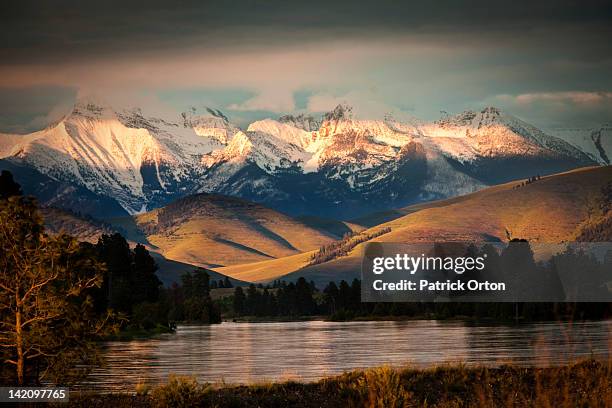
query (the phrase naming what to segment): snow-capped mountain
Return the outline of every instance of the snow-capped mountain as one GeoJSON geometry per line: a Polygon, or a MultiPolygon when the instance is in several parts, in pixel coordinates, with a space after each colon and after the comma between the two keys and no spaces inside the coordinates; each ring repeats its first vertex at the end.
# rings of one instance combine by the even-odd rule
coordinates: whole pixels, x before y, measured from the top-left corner
{"type": "Polygon", "coordinates": [[[608,165],[612,163],[612,124],[606,124],[596,128],[588,128],[584,129],[578,128],[562,128],[550,129],[548,133],[566,141],[587,154],[595,161],[603,165],[608,165]]]}
{"type": "Polygon", "coordinates": [[[353,117],[350,107],[340,106],[324,116],[317,130],[308,130],[292,121],[267,119],[255,122],[234,138],[240,147],[232,143],[223,149],[206,155],[202,162],[205,168],[203,191],[211,190],[263,202],[289,212],[314,212],[337,215],[358,213],[365,208],[371,210],[472,192],[486,185],[534,175],[552,173],[594,163],[590,157],[575,147],[495,108],[487,108],[479,112],[468,112],[433,123],[410,124],[397,122],[390,118],[383,120],[358,120],[353,117]]]}
{"type": "MultiPolygon", "coordinates": [[[[303,115],[261,120],[252,123],[245,129],[238,129],[220,110],[208,109],[203,116],[193,109],[178,116],[175,120],[148,117],[138,109],[115,110],[110,107],[82,100],[63,120],[43,130],[27,135],[0,135],[0,165],[32,170],[55,182],[73,186],[80,197],[65,202],[82,202],[84,191],[117,203],[130,214],[161,206],[176,198],[200,192],[213,192],[250,199],[293,214],[314,214],[346,218],[372,211],[471,192],[491,184],[534,175],[551,173],[596,163],[592,152],[578,143],[568,143],[495,108],[486,108],[479,112],[467,112],[432,123],[404,123],[387,116],[384,120],[364,120],[355,118],[350,107],[341,105],[318,119],[303,115]]],[[[604,146],[600,136],[596,146],[604,146]]]]}
{"type": "Polygon", "coordinates": [[[199,161],[202,154],[224,146],[218,139],[220,127],[212,127],[210,132],[199,122],[193,127],[153,118],[145,118],[139,109],[117,111],[88,102],[80,102],[74,108],[72,113],[57,123],[41,131],[22,136],[10,135],[0,135],[0,156],[32,168],[53,179],[83,187],[96,194],[109,197],[115,200],[130,214],[144,210],[150,202],[161,203],[182,194],[202,170],[199,161]]]}
{"type": "Polygon", "coordinates": [[[563,156],[580,160],[586,160],[584,152],[562,140],[547,134],[535,127],[494,107],[488,107],[479,112],[467,111],[455,116],[440,120],[430,125],[420,126],[420,132],[447,154],[463,162],[476,160],[480,158],[511,157],[515,156],[526,157],[556,157],[563,156]]]}

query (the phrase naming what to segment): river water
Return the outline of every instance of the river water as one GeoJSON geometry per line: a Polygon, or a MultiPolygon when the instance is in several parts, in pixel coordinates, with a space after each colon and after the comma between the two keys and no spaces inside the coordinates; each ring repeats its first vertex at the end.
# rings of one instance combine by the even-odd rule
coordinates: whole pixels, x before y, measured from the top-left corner
{"type": "Polygon", "coordinates": [[[174,334],[166,334],[143,340],[107,342],[103,348],[108,362],[105,367],[94,371],[82,386],[103,391],[134,391],[136,384],[143,383],[153,385],[167,381],[169,374],[196,376],[202,382],[248,383],[281,380],[314,380],[348,370],[388,364],[399,366],[411,365],[421,367],[460,362],[470,365],[496,366],[510,361],[516,364],[542,366],[560,364],[580,358],[592,356],[599,359],[609,359],[612,342],[612,320],[576,323],[537,323],[511,326],[416,320],[412,321],[364,322],[328,322],[324,321],[261,323],[237,323],[225,322],[219,325],[201,326],[179,326],[174,334]]]}

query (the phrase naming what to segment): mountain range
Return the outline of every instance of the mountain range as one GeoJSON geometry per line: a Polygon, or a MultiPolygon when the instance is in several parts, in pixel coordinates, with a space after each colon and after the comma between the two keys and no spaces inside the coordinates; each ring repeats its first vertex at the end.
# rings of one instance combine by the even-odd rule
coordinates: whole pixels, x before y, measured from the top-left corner
{"type": "Polygon", "coordinates": [[[402,122],[386,116],[383,120],[365,120],[355,118],[350,107],[341,105],[319,118],[306,115],[286,115],[276,119],[259,120],[242,129],[235,125],[219,110],[209,109],[202,113],[192,109],[171,120],[148,116],[140,109],[118,109],[84,100],[76,103],[71,113],[43,130],[26,135],[0,134],[0,167],[11,170],[27,193],[36,195],[42,204],[102,218],[141,214],[157,209],[181,198],[204,193],[236,197],[258,203],[293,216],[320,216],[344,220],[391,208],[471,193],[487,186],[536,175],[544,175],[597,164],[608,164],[612,153],[609,128],[546,132],[494,107],[449,116],[434,122],[416,121],[402,122]]]}

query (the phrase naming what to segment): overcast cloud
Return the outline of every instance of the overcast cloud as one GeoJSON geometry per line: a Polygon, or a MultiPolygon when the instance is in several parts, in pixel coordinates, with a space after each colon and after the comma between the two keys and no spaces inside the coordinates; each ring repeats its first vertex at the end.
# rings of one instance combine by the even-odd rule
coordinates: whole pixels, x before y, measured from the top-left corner
{"type": "Polygon", "coordinates": [[[317,112],[328,110],[340,102],[351,103],[360,116],[379,117],[387,113],[435,120],[441,111],[454,112],[494,105],[542,127],[574,126],[596,126],[612,120],[612,8],[609,2],[548,1],[542,2],[441,1],[433,4],[388,0],[372,2],[325,1],[113,2],[22,1],[2,3],[0,12],[0,131],[21,132],[37,129],[67,112],[77,95],[98,95],[115,104],[151,106],[160,111],[177,112],[192,106],[211,106],[222,109],[242,125],[261,117],[307,110],[317,112]]]}

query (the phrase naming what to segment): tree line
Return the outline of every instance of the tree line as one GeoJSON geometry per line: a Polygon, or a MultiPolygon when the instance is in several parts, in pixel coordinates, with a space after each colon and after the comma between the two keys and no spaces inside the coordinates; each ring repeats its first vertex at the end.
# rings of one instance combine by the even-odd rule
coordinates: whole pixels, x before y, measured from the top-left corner
{"type": "Polygon", "coordinates": [[[475,258],[483,255],[487,258],[486,267],[483,271],[471,270],[459,275],[452,272],[447,278],[464,281],[489,279],[509,282],[511,290],[493,296],[507,302],[467,302],[471,296],[487,295],[486,291],[458,295],[451,292],[452,303],[434,302],[433,296],[427,295],[418,301],[389,303],[375,302],[361,303],[361,281],[354,279],[350,284],[343,280],[338,284],[330,281],[321,292],[313,282],[308,283],[302,276],[294,283],[275,281],[269,285],[249,286],[246,291],[239,287],[235,289],[232,301],[233,308],[227,311],[229,315],[269,317],[325,316],[334,320],[390,316],[441,318],[462,317],[507,321],[519,319],[523,321],[552,320],[567,316],[580,319],[609,317],[612,304],[603,302],[573,303],[577,300],[592,299],[604,299],[610,294],[606,285],[610,278],[609,271],[612,264],[612,251],[608,251],[602,261],[582,249],[569,246],[562,252],[555,255],[547,262],[536,262],[532,248],[526,240],[515,239],[501,251],[488,244],[481,247],[456,243],[434,246],[434,252],[439,256],[463,255],[475,258]],[[517,303],[512,300],[520,297],[539,298],[548,301],[535,303],[527,302],[517,303]]]}
{"type": "Polygon", "coordinates": [[[312,316],[320,313],[320,308],[315,300],[316,288],[313,283],[308,283],[304,278],[300,278],[294,283],[280,282],[271,286],[262,287],[258,287],[252,284],[245,290],[241,287],[236,287],[234,292],[233,301],[233,314],[237,316],[312,316]]]}
{"type": "Polygon", "coordinates": [[[341,240],[333,242],[319,248],[317,252],[311,256],[309,265],[317,265],[342,256],[346,256],[352,249],[361,243],[365,242],[382,235],[391,232],[391,227],[386,227],[375,231],[367,233],[346,233],[341,240]]]}
{"type": "Polygon", "coordinates": [[[182,276],[182,284],[165,290],[156,275],[158,266],[145,247],[138,243],[133,249],[119,233],[101,236],[96,244],[80,242],[65,233],[49,234],[46,230],[35,198],[23,196],[21,188],[9,171],[1,171],[0,176],[0,358],[2,362],[0,373],[3,383],[21,385],[42,383],[69,384],[85,376],[91,368],[102,363],[98,348],[99,341],[117,334],[121,328],[134,327],[147,329],[160,325],[171,327],[174,321],[184,320],[211,323],[220,322],[219,311],[210,298],[209,275],[200,269],[182,276]]]}
{"type": "Polygon", "coordinates": [[[217,323],[221,322],[219,310],[211,300],[210,291],[212,287],[231,285],[229,279],[211,284],[209,274],[200,267],[181,275],[181,284],[174,283],[170,288],[164,288],[156,273],[158,267],[153,258],[142,244],[137,244],[132,250],[122,234],[117,233],[110,235],[102,235],[95,247],[97,256],[106,266],[101,288],[95,292],[94,299],[99,312],[107,308],[123,314],[126,318],[126,328],[149,330],[159,327],[173,328],[177,322],[217,323]]]}
{"type": "Polygon", "coordinates": [[[562,318],[579,319],[594,319],[609,318],[612,311],[610,303],[524,302],[520,303],[502,302],[433,302],[429,301],[413,302],[361,302],[361,281],[355,278],[350,284],[343,279],[339,284],[331,282],[321,291],[301,277],[294,283],[281,282],[275,287],[250,285],[246,290],[242,287],[236,287],[234,293],[230,298],[231,308],[226,311],[228,317],[275,317],[294,318],[312,316],[321,316],[338,321],[357,319],[398,318],[428,318],[435,319],[468,318],[498,321],[532,321],[555,320],[562,318]]]}
{"type": "Polygon", "coordinates": [[[541,180],[541,176],[538,174],[539,175],[529,177],[528,179],[514,186],[513,185],[513,189],[516,189],[533,183],[537,181],[541,180]]]}

